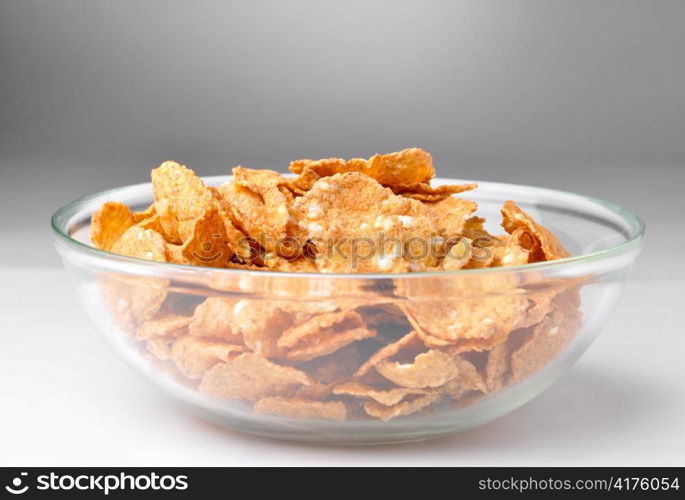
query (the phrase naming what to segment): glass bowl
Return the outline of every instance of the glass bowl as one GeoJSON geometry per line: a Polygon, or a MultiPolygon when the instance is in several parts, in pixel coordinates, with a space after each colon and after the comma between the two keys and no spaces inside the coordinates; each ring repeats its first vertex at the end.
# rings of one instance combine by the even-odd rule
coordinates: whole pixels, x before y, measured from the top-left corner
{"type": "MultiPolygon", "coordinates": [[[[143,210],[153,201],[150,183],[125,187],[81,198],[55,212],[52,222],[57,248],[82,303],[97,328],[126,361],[169,396],[202,417],[235,430],[282,439],[349,444],[393,443],[429,439],[475,427],[504,415],[540,394],[576,361],[603,328],[641,247],[645,226],[638,216],[611,203],[575,194],[527,186],[481,182],[478,189],[461,196],[477,201],[488,231],[499,234],[500,206],[509,198],[558,236],[573,257],[519,266],[407,274],[318,274],[219,269],[154,262],[112,254],[92,247],[89,238],[90,216],[106,201],[120,201],[134,210],[143,210]],[[440,341],[445,330],[462,330],[464,339],[447,345],[440,341]],[[284,357],[279,341],[287,337],[288,355],[284,357]]],[[[203,178],[206,184],[215,187],[229,180],[228,176],[203,178]]],[[[438,178],[436,184],[468,181],[438,178]]]]}

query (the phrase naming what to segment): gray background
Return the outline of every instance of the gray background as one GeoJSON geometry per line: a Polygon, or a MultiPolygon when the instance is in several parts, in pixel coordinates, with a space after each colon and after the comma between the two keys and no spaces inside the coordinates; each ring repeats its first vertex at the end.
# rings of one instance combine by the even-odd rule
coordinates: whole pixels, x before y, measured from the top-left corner
{"type": "Polygon", "coordinates": [[[685,376],[682,301],[685,277],[682,252],[685,247],[685,0],[320,1],[72,1],[0,0],[0,303],[3,325],[0,346],[0,411],[7,424],[0,427],[0,464],[5,465],[503,465],[685,465],[685,376]],[[431,150],[441,175],[539,185],[599,196],[633,209],[649,224],[645,250],[608,326],[585,356],[549,391],[504,418],[450,439],[400,447],[361,450],[287,445],[226,432],[175,411],[153,387],[141,383],[92,330],[53,251],[48,218],[57,207],[82,194],[148,180],[149,170],[167,157],[185,162],[204,175],[227,173],[234,164],[285,170],[289,160],[301,157],[369,155],[415,145],[431,150]]]}
{"type": "Polygon", "coordinates": [[[50,245],[47,219],[55,208],[81,194],[147,180],[151,168],[167,157],[186,163],[203,175],[227,173],[234,164],[285,170],[289,160],[302,157],[365,156],[416,145],[432,152],[441,175],[534,184],[600,196],[638,211],[650,224],[649,254],[655,265],[635,271],[647,279],[685,273],[674,253],[663,250],[685,245],[681,192],[685,184],[685,2],[657,0],[344,1],[94,1],[0,0],[0,217],[4,262],[11,265],[59,265],[50,245]]]}

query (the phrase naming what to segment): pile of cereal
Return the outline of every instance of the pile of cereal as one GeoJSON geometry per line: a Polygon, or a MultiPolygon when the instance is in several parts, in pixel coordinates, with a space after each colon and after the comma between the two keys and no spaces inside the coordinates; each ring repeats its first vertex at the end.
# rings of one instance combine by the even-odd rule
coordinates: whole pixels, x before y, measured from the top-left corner
{"type": "MultiPolygon", "coordinates": [[[[255,412],[314,419],[393,418],[467,403],[532,375],[558,356],[581,325],[577,284],[563,283],[525,291],[514,275],[467,275],[444,288],[444,280],[397,280],[385,294],[360,294],[340,300],[312,300],[293,289],[285,300],[221,294],[223,274],[208,280],[216,295],[178,293],[177,285],[159,277],[101,277],[102,296],[116,324],[170,374],[209,397],[250,402],[255,412]]],[[[478,204],[454,195],[477,188],[475,184],[430,186],[435,173],[430,153],[414,148],[364,159],[297,160],[289,165],[294,176],[285,177],[274,171],[234,167],[232,180],[219,187],[206,186],[190,169],[169,160],[151,172],[154,203],[139,213],[118,202],[108,202],[92,216],[91,241],[95,247],[117,254],[160,262],[217,268],[316,273],[403,273],[511,266],[562,258],[569,255],[554,235],[509,200],[502,208],[504,235],[493,236],[484,229],[484,220],[474,215],[478,204]]]]}

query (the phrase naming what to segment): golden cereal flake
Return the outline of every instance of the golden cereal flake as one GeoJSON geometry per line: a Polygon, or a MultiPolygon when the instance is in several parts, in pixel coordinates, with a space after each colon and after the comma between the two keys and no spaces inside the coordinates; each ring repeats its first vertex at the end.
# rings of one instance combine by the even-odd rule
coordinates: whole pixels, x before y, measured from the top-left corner
{"type": "Polygon", "coordinates": [[[310,400],[322,400],[326,398],[332,393],[333,383],[314,382],[313,384],[300,387],[300,388],[295,391],[294,397],[302,398],[310,400]]]}
{"type": "Polygon", "coordinates": [[[196,337],[190,335],[186,335],[177,339],[173,344],[171,350],[171,359],[180,371],[187,377],[193,379],[198,379],[202,378],[203,374],[213,366],[223,361],[227,361],[239,354],[245,351],[244,346],[225,343],[196,337]]]}
{"type": "Polygon", "coordinates": [[[433,227],[439,235],[447,238],[460,236],[464,228],[466,221],[477,208],[477,204],[473,201],[454,197],[448,197],[443,200],[433,203],[425,205],[428,209],[433,227]]]}
{"type": "MultiPolygon", "coordinates": [[[[235,167],[233,171],[234,181],[219,188],[219,192],[230,205],[232,210],[234,220],[238,222],[240,229],[254,239],[258,244],[269,252],[283,251],[284,245],[298,228],[291,214],[291,208],[293,197],[287,186],[286,180],[276,172],[268,170],[253,170],[242,167],[235,167]]],[[[299,240],[295,240],[298,247],[302,245],[299,240]]]]}
{"type": "Polygon", "coordinates": [[[275,207],[292,202],[292,196],[287,189],[287,181],[282,175],[274,171],[265,169],[257,170],[238,166],[233,169],[233,179],[235,183],[252,191],[259,194],[264,200],[266,206],[275,207]]]}
{"type": "Polygon", "coordinates": [[[338,158],[330,158],[318,160],[303,159],[291,162],[290,171],[296,174],[300,174],[300,178],[294,184],[302,191],[307,191],[319,178],[331,176],[341,173],[358,172],[373,178],[381,184],[387,186],[408,186],[427,183],[434,177],[435,173],[431,155],[427,152],[418,148],[410,148],[401,151],[384,155],[374,155],[368,160],[357,158],[346,160],[338,158]]]}
{"type": "Polygon", "coordinates": [[[185,240],[181,248],[181,252],[184,260],[192,265],[211,267],[226,267],[234,254],[227,236],[225,224],[216,207],[212,206],[191,223],[186,225],[186,231],[185,240]]]}
{"type": "Polygon", "coordinates": [[[402,387],[415,388],[438,387],[458,376],[459,372],[453,357],[447,353],[433,349],[419,355],[410,363],[393,362],[385,359],[375,366],[376,371],[385,378],[402,387]]]}
{"type": "Polygon", "coordinates": [[[192,265],[194,264],[185,257],[183,250],[184,249],[183,245],[179,245],[167,243],[167,258],[168,262],[175,264],[186,265],[192,265]]]}
{"type": "Polygon", "coordinates": [[[427,203],[432,203],[441,201],[453,195],[472,190],[477,188],[477,184],[473,183],[454,185],[450,185],[432,186],[428,183],[416,183],[414,184],[394,185],[390,186],[395,194],[410,198],[427,203]]]}
{"type": "Polygon", "coordinates": [[[432,345],[449,345],[464,339],[481,339],[496,338],[514,329],[529,307],[529,301],[517,287],[517,279],[513,276],[474,276],[454,277],[448,280],[439,278],[417,282],[407,281],[403,293],[410,299],[403,306],[410,322],[414,325],[421,337],[432,345]]]}
{"type": "Polygon", "coordinates": [[[533,252],[534,241],[529,232],[521,229],[516,229],[512,234],[507,237],[503,237],[499,238],[500,244],[494,247],[494,251],[493,266],[514,266],[527,264],[529,261],[533,252]]]}
{"type": "Polygon", "coordinates": [[[390,420],[397,417],[409,415],[420,411],[438,401],[443,395],[439,392],[435,391],[422,396],[419,396],[414,399],[403,401],[395,405],[389,406],[383,405],[373,401],[370,401],[364,404],[364,409],[368,415],[386,421],[390,420]]]}
{"type": "Polygon", "coordinates": [[[252,401],[271,396],[292,396],[300,387],[316,384],[306,373],[294,368],[275,364],[259,355],[252,353],[245,353],[227,362],[217,364],[206,372],[202,379],[199,389],[202,394],[215,398],[228,399],[242,399],[252,401]]]}
{"type": "Polygon", "coordinates": [[[342,331],[324,333],[310,339],[306,342],[296,346],[287,350],[283,357],[288,360],[301,361],[305,361],[330,354],[354,342],[373,337],[376,335],[376,331],[368,329],[365,326],[342,331]]]}
{"type": "Polygon", "coordinates": [[[448,396],[455,401],[459,400],[465,395],[472,392],[469,388],[463,386],[458,379],[453,379],[442,385],[439,389],[440,392],[448,396]]]}
{"type": "Polygon", "coordinates": [[[150,204],[145,210],[137,212],[132,212],[133,224],[139,224],[140,222],[155,216],[157,215],[155,208],[154,203],[150,204]]]}
{"type": "Polygon", "coordinates": [[[196,308],[189,326],[189,331],[191,335],[198,337],[204,337],[220,339],[233,343],[242,343],[242,335],[239,330],[235,329],[233,324],[234,316],[233,312],[238,300],[234,298],[214,297],[210,297],[196,308]]]}
{"type": "MultiPolygon", "coordinates": [[[[290,177],[286,178],[287,186],[293,194],[295,196],[300,196],[306,193],[313,186],[315,182],[321,178],[321,177],[313,168],[303,167],[303,169],[297,177],[290,177]]],[[[303,160],[306,161],[314,161],[312,160],[303,160]]],[[[320,162],[324,160],[319,160],[320,162]]]]}
{"type": "Polygon", "coordinates": [[[99,277],[100,292],[103,302],[110,313],[115,324],[120,328],[132,334],[135,330],[136,324],[151,319],[157,315],[167,296],[168,281],[156,278],[140,277],[110,276],[99,277]]]}
{"type": "Polygon", "coordinates": [[[387,185],[401,185],[425,183],[429,182],[435,175],[435,171],[430,153],[419,148],[410,148],[401,151],[383,155],[376,154],[369,159],[368,164],[368,168],[364,173],[376,179],[380,184],[387,185]]]}
{"type": "MultiPolygon", "coordinates": [[[[287,238],[287,224],[290,218],[285,205],[281,205],[280,213],[268,213],[263,200],[259,194],[239,185],[234,182],[220,186],[219,190],[224,199],[230,206],[232,216],[231,220],[235,220],[238,228],[248,236],[250,240],[272,252],[274,251],[276,242],[287,238]]],[[[251,252],[249,246],[242,253],[251,252]]],[[[259,246],[255,246],[256,250],[259,251],[259,246]]]]}
{"type": "Polygon", "coordinates": [[[258,414],[271,414],[285,417],[303,419],[322,419],[342,421],[346,420],[347,416],[347,411],[345,405],[339,401],[315,401],[298,397],[294,398],[274,397],[266,397],[257,401],[254,406],[254,412],[258,414]]]}
{"type": "Polygon", "coordinates": [[[409,331],[408,324],[404,314],[397,304],[390,302],[378,302],[372,299],[373,303],[367,304],[361,303],[356,306],[355,311],[361,314],[365,323],[372,327],[376,326],[385,327],[392,326],[395,331],[398,331],[400,327],[408,327],[401,333],[405,333],[409,331]]]}
{"type": "Polygon", "coordinates": [[[553,260],[568,257],[570,256],[569,252],[564,248],[556,237],[547,229],[536,222],[533,218],[514,203],[513,201],[509,200],[503,206],[501,210],[503,218],[502,225],[507,232],[511,234],[518,229],[525,229],[539,241],[540,249],[537,255],[533,255],[532,262],[543,260],[553,260]]]}
{"type": "MultiPolygon", "coordinates": [[[[460,339],[446,346],[445,349],[452,354],[458,354],[472,351],[477,352],[487,351],[496,345],[506,340],[511,331],[502,330],[487,338],[468,338],[460,339]]],[[[433,346],[432,339],[430,338],[423,339],[427,345],[433,346]]],[[[438,346],[444,346],[444,342],[436,338],[438,346]]]]}
{"type": "Polygon", "coordinates": [[[258,247],[256,241],[245,233],[240,228],[240,224],[230,204],[219,189],[214,187],[208,188],[214,199],[214,204],[223,223],[228,245],[243,263],[253,263],[258,254],[258,247]]]}
{"type": "Polygon", "coordinates": [[[471,261],[472,255],[472,250],[471,241],[463,237],[458,239],[454,245],[450,246],[440,264],[441,270],[448,271],[455,271],[463,268],[471,261]]]}
{"type": "Polygon", "coordinates": [[[159,337],[155,338],[151,338],[145,341],[145,345],[148,352],[149,352],[158,359],[162,361],[166,361],[171,359],[172,355],[172,349],[173,339],[160,338],[159,337]]]}
{"type": "Polygon", "coordinates": [[[569,299],[575,291],[571,290],[557,297],[551,313],[541,322],[532,328],[528,338],[516,349],[511,353],[511,368],[512,382],[517,382],[532,375],[540,370],[553,360],[566,348],[581,325],[582,316],[575,300],[569,299]]]}
{"type": "Polygon", "coordinates": [[[454,380],[462,386],[468,389],[485,393],[488,393],[488,387],[483,377],[479,372],[475,365],[460,355],[456,355],[453,357],[458,373],[454,380]]]}
{"type": "Polygon", "coordinates": [[[173,314],[167,314],[150,319],[144,322],[139,326],[136,332],[136,340],[147,340],[155,338],[162,337],[172,334],[186,327],[191,321],[191,317],[173,314]]]}
{"type": "Polygon", "coordinates": [[[377,351],[365,362],[361,365],[355,373],[355,377],[362,377],[368,373],[380,363],[396,356],[400,353],[404,353],[408,352],[415,355],[425,350],[425,346],[421,341],[417,333],[413,331],[396,341],[383,347],[377,351]]]}
{"type": "Polygon", "coordinates": [[[296,199],[294,209],[305,238],[315,243],[317,253],[315,261],[320,272],[390,272],[407,271],[410,267],[404,246],[407,241],[414,239],[420,241],[428,240],[433,230],[427,207],[417,201],[397,196],[367,176],[357,172],[349,172],[321,179],[304,195],[296,199]]]}
{"type": "Polygon", "coordinates": [[[350,378],[359,367],[363,359],[359,343],[352,343],[335,351],[335,352],[328,355],[316,357],[314,359],[295,365],[300,369],[306,372],[314,379],[324,384],[330,384],[341,380],[350,378]]]}
{"type": "Polygon", "coordinates": [[[135,225],[144,229],[150,229],[163,235],[164,231],[161,222],[161,218],[156,213],[150,217],[139,221],[135,225]]]}
{"type": "Polygon", "coordinates": [[[387,406],[392,406],[399,403],[409,396],[426,395],[430,393],[430,390],[401,387],[395,387],[387,389],[377,389],[369,385],[356,381],[350,381],[336,385],[333,389],[333,394],[374,400],[378,403],[387,406]]]}
{"type": "Polygon", "coordinates": [[[499,391],[502,387],[504,383],[504,379],[509,369],[509,347],[507,342],[503,342],[498,344],[488,351],[485,373],[485,379],[488,391],[492,393],[499,391]]]}
{"type": "MultiPolygon", "coordinates": [[[[128,331],[134,328],[135,323],[152,319],[159,311],[167,296],[168,280],[159,278],[136,276],[129,276],[121,275],[103,275],[99,279],[101,295],[106,306],[118,326],[128,331]]],[[[122,235],[112,248],[112,252],[132,257],[161,262],[167,261],[167,246],[161,235],[151,230],[146,230],[136,226],[132,226],[122,235]]]]}
{"type": "Polygon", "coordinates": [[[132,214],[127,206],[119,202],[109,201],[104,204],[101,208],[93,213],[91,219],[90,238],[94,246],[100,249],[109,251],[129,227],[133,226],[134,220],[132,214]]]}
{"type": "Polygon", "coordinates": [[[272,357],[279,356],[282,352],[277,343],[281,333],[292,326],[292,315],[283,309],[285,303],[278,301],[271,301],[263,299],[241,299],[233,307],[233,331],[239,331],[243,338],[243,342],[251,351],[266,357],[272,357]]]}
{"type": "Polygon", "coordinates": [[[558,290],[544,290],[537,292],[531,292],[525,295],[528,301],[528,307],[526,313],[520,318],[515,327],[516,329],[520,328],[524,328],[535,325],[543,320],[552,308],[553,304],[553,300],[558,290]]]}
{"type": "Polygon", "coordinates": [[[466,220],[464,224],[462,238],[466,238],[469,242],[470,256],[470,260],[464,267],[465,269],[484,268],[492,266],[495,256],[500,248],[503,244],[501,240],[487,232],[484,228],[485,219],[474,216],[466,220]]]}
{"type": "Polygon", "coordinates": [[[121,255],[159,262],[167,262],[167,245],[163,237],[158,233],[150,229],[146,229],[136,226],[130,226],[121,236],[112,247],[111,251],[121,255]]]}
{"type": "Polygon", "coordinates": [[[152,185],[155,209],[160,218],[164,233],[171,243],[180,244],[184,242],[193,235],[195,220],[201,217],[213,204],[213,198],[201,179],[190,169],[173,161],[166,161],[152,171],[152,185]]]}
{"type": "Polygon", "coordinates": [[[361,316],[357,313],[353,311],[342,311],[319,314],[300,324],[292,327],[283,332],[277,343],[278,346],[285,349],[294,347],[301,343],[305,343],[311,338],[343,331],[364,326],[364,322],[361,316]]]}
{"type": "Polygon", "coordinates": [[[277,254],[273,254],[273,258],[265,259],[265,265],[269,270],[292,273],[294,272],[313,273],[319,272],[318,271],[315,261],[309,258],[304,257],[300,257],[293,259],[288,259],[281,257],[277,254]]]}

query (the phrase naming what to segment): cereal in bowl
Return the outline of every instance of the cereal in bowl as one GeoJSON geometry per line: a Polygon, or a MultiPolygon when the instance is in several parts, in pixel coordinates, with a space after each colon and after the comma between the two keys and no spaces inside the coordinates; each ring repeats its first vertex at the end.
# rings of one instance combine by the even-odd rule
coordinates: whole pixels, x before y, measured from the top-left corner
{"type": "Polygon", "coordinates": [[[417,147],[370,158],[299,160],[290,163],[291,177],[274,171],[234,167],[232,180],[220,186],[208,186],[191,169],[169,160],[152,171],[153,204],[138,211],[112,200],[92,215],[91,242],[99,249],[135,259],[205,268],[200,285],[156,277],[103,274],[99,278],[101,294],[118,330],[163,372],[208,398],[250,406],[255,413],[297,419],[352,420],[389,420],[416,416],[472,402],[502,390],[537,373],[562,353],[582,324],[577,282],[560,281],[537,288],[513,273],[474,273],[469,270],[521,266],[570,256],[553,233],[510,200],[501,208],[503,233],[495,236],[486,231],[476,202],[458,195],[478,188],[474,183],[431,186],[435,171],[431,155],[417,147]],[[337,285],[323,279],[328,274],[382,273],[390,278],[374,286],[351,279],[337,285]],[[255,278],[282,272],[293,277],[287,288],[255,278]],[[321,274],[322,280],[296,281],[299,274],[321,274]],[[419,272],[427,279],[411,280],[411,274],[419,272]],[[224,268],[242,271],[225,274],[224,268]]]}

